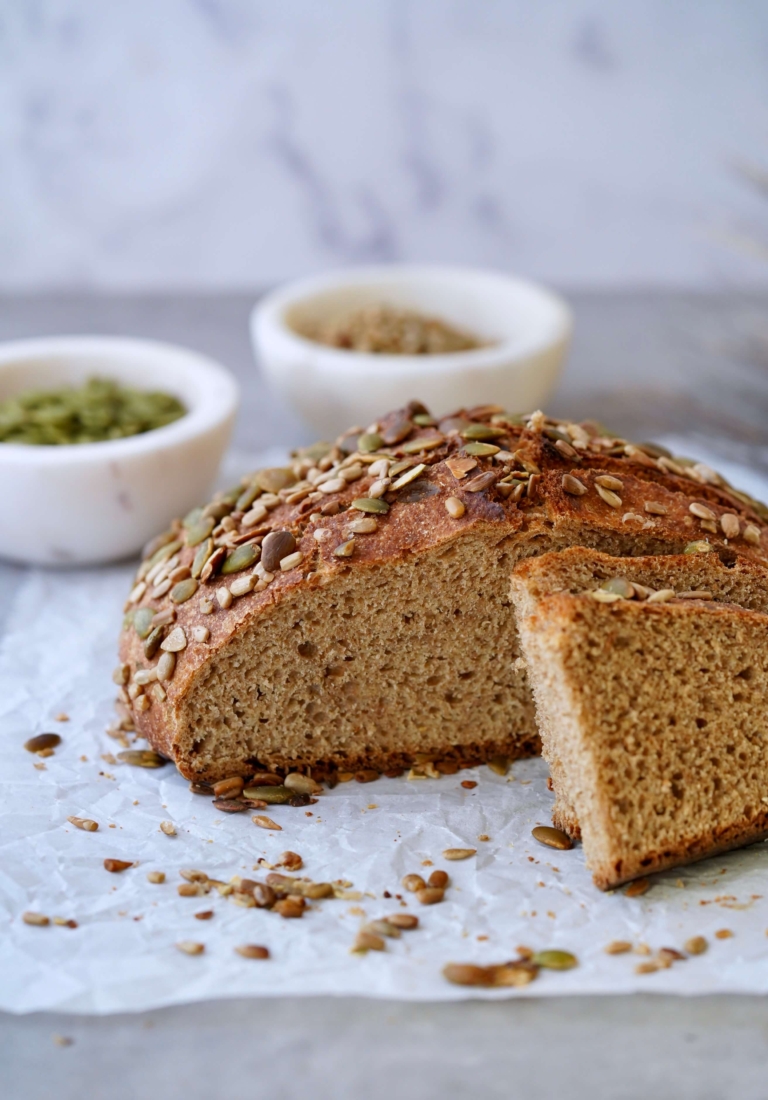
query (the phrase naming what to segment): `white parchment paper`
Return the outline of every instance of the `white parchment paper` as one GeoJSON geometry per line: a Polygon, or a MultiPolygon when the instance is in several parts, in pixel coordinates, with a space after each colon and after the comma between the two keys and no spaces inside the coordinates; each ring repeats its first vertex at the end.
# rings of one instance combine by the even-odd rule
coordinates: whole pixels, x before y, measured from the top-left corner
{"type": "MultiPolygon", "coordinates": [[[[435,780],[382,779],[372,784],[343,783],[306,809],[276,806],[267,811],[283,831],[271,833],[252,825],[249,814],[223,815],[205,797],[195,796],[171,766],[150,772],[104,760],[122,747],[104,733],[112,713],[116,635],[133,568],[123,567],[80,572],[32,571],[19,587],[0,651],[0,1008],[17,1012],[47,1009],[108,1013],[221,997],[284,994],[351,994],[419,1000],[649,991],[684,993],[768,992],[768,847],[762,845],[657,876],[650,891],[640,899],[597,892],[584,868],[582,851],[555,852],[532,841],[531,827],[549,822],[552,795],[546,789],[547,768],[540,759],[516,763],[505,778],[482,768],[435,780]],[[347,880],[360,898],[316,901],[301,920],[286,920],[268,910],[242,909],[216,893],[193,899],[178,897],[179,868],[198,868],[219,879],[264,876],[257,859],[275,860],[285,848],[299,852],[313,881],[347,880]],[[440,975],[446,961],[489,963],[511,959],[518,944],[571,949],[580,960],[577,970],[544,973],[525,989],[486,991],[451,986],[440,975]],[[603,949],[612,940],[680,948],[688,936],[706,935],[710,951],[651,975],[637,975],[638,954],[608,956],[603,949]],[[422,927],[388,943],[386,952],[357,956],[348,951],[362,922],[398,911],[417,912],[422,927]],[[442,904],[424,908],[399,886],[405,872],[429,873],[433,866],[447,869],[453,881],[442,904]],[[22,745],[32,734],[59,731],[64,741],[42,770],[22,745]],[[75,919],[78,927],[28,927],[20,918],[25,909],[75,919]],[[266,962],[244,959],[233,951],[241,943],[265,944],[273,956],[266,962]],[[447,864],[440,855],[447,847],[475,847],[476,857],[447,864]],[[80,832],[66,821],[69,814],[94,818],[100,825],[97,833],[80,832]],[[180,939],[204,942],[205,954],[189,958],[174,947],[180,939]],[[105,856],[138,863],[118,876],[103,870],[105,856]],[[165,885],[151,885],[145,875],[152,869],[166,872],[165,885]],[[172,820],[179,835],[169,838],[158,829],[161,821],[172,820]],[[214,918],[199,922],[194,913],[213,908],[214,918]],[[478,782],[472,791],[461,787],[466,778],[478,782]],[[70,716],[65,724],[53,720],[62,711],[70,716]]],[[[748,471],[733,480],[767,496],[766,485],[748,471]]]]}

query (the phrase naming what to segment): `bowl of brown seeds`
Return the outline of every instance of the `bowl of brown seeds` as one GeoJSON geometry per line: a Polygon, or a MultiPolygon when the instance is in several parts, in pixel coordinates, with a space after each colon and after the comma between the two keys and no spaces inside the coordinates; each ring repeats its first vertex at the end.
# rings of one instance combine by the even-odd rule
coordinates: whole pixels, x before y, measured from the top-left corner
{"type": "Polygon", "coordinates": [[[185,348],[126,338],[62,337],[0,344],[0,552],[0,556],[29,565],[87,565],[115,561],[133,554],[174,516],[184,514],[210,492],[231,433],[238,402],[238,388],[232,376],[219,364],[185,348]]]}
{"type": "Polygon", "coordinates": [[[383,409],[398,408],[415,398],[441,413],[496,402],[512,412],[541,407],[552,392],[570,342],[572,320],[569,305],[547,288],[504,273],[467,268],[407,264],[351,269],[309,278],[281,287],[261,299],[252,313],[251,328],[255,356],[271,384],[315,430],[330,439],[349,424],[370,425],[383,409]]]}

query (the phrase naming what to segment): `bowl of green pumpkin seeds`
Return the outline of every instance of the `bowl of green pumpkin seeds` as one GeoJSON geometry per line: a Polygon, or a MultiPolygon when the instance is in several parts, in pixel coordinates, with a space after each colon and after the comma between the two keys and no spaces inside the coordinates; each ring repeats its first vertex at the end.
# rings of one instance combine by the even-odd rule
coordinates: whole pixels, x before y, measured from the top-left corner
{"type": "Polygon", "coordinates": [[[0,344],[0,556],[20,563],[42,565],[91,565],[128,558],[177,515],[182,515],[209,494],[230,438],[239,399],[238,386],[230,373],[220,364],[191,350],[160,343],[126,338],[60,337],[0,344]]]}

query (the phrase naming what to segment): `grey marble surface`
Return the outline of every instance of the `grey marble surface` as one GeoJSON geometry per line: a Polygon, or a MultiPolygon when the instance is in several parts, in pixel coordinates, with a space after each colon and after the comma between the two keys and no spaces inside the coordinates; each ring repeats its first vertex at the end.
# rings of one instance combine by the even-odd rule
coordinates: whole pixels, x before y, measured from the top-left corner
{"type": "Polygon", "coordinates": [[[768,6],[759,0],[730,3],[670,3],[666,0],[503,0],[322,0],[145,0],[98,4],[87,0],[0,3],[0,212],[0,287],[74,286],[228,288],[341,264],[405,260],[460,262],[513,269],[549,280],[719,286],[733,280],[766,280],[765,116],[768,99],[765,64],[768,6]]]}
{"type": "MultiPolygon", "coordinates": [[[[0,1093],[9,1100],[137,1100],[149,1095],[190,1100],[224,1093],[261,1092],[276,1099],[303,1096],[382,1100],[392,1097],[552,1097],[693,1100],[763,1100],[768,1094],[768,1001],[744,997],[665,998],[561,998],[491,1004],[420,1005],[323,998],[218,1002],[117,1017],[85,1018],[48,1014],[19,1017],[0,1015],[0,1093]]],[[[768,298],[757,295],[578,294],[571,295],[576,311],[577,343],[552,409],[609,417],[619,430],[646,435],[676,429],[698,434],[723,451],[763,463],[768,435],[768,298]]],[[[0,340],[60,332],[113,332],[179,341],[221,358],[242,379],[245,399],[235,444],[246,449],[302,438],[303,428],[265,389],[251,359],[245,324],[252,296],[174,296],[156,298],[49,296],[0,298],[0,340]]],[[[0,624],[20,574],[16,567],[0,566],[0,624]]]]}

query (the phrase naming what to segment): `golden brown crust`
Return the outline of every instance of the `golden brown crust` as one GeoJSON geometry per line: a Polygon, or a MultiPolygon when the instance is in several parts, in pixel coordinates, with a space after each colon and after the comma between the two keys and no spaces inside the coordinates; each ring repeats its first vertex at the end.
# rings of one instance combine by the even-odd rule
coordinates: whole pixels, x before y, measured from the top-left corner
{"type": "MultiPolygon", "coordinates": [[[[494,406],[465,411],[443,421],[425,425],[426,410],[414,403],[382,418],[377,427],[380,437],[399,440],[372,452],[357,452],[350,443],[359,433],[340,438],[324,459],[297,455],[277,503],[253,527],[244,526],[244,510],[229,510],[227,532],[221,524],[212,531],[214,546],[257,545],[270,531],[291,531],[302,558],[298,564],[247,594],[236,596],[227,610],[215,603],[216,589],[252,573],[251,567],[227,578],[215,574],[186,601],[174,605],[168,592],[159,595],[146,580],[151,555],[142,563],[119,644],[125,679],[120,695],[142,737],[185,770],[175,747],[175,709],[214,654],[266,612],[297,590],[319,589],[341,570],[376,569],[380,564],[417,555],[483,528],[525,545],[525,553],[535,554],[537,537],[544,535],[565,545],[583,542],[610,546],[616,552],[675,553],[704,538],[721,556],[767,560],[768,543],[762,506],[736,493],[707,467],[680,464],[605,435],[591,425],[563,425],[536,414],[518,423],[494,406]],[[162,628],[165,636],[181,625],[189,644],[178,655],[173,676],[161,686],[136,684],[135,674],[156,668],[159,652],[148,658],[131,619],[141,608],[175,617],[162,628]],[[397,473],[381,498],[390,508],[376,517],[378,529],[355,538],[351,557],[340,557],[335,551],[348,540],[349,523],[369,516],[349,505],[367,495],[375,478],[367,474],[370,464],[388,456],[397,473]],[[490,445],[501,449],[493,455],[474,455],[477,466],[459,478],[445,462],[466,455],[467,440],[458,433],[463,423],[470,435],[499,432],[490,445]],[[305,481],[305,473],[316,477],[316,462],[340,464],[342,470],[363,466],[362,475],[331,494],[305,481]],[[424,465],[416,479],[397,489],[398,462],[424,465]],[[722,531],[722,515],[736,516],[739,537],[728,540],[722,531]],[[466,511],[459,519],[448,514],[446,498],[458,497],[466,511]],[[712,520],[691,514],[691,502],[712,512],[712,520]],[[566,490],[567,478],[576,479],[584,491],[580,496],[566,490]],[[201,608],[203,598],[214,602],[214,611],[206,615],[201,608]],[[210,631],[207,641],[194,641],[195,630],[210,631]],[[320,543],[313,536],[321,524],[328,533],[320,543]],[[480,474],[488,484],[473,492],[480,474]],[[340,514],[317,516],[338,506],[340,514]]],[[[173,558],[180,573],[191,567],[201,544],[190,547],[188,530],[177,521],[165,537],[182,542],[173,558]]],[[[233,502],[218,501],[222,517],[233,502]]],[[[255,505],[268,498],[263,492],[253,498],[255,505]]]]}

